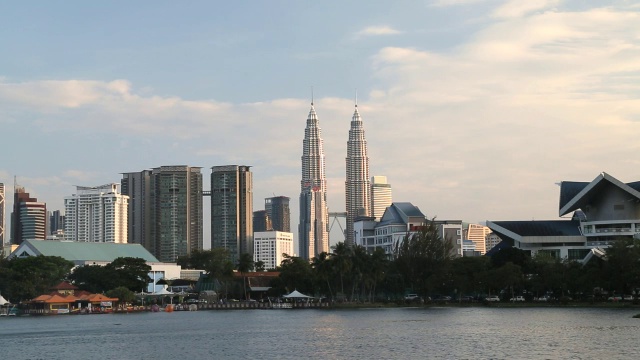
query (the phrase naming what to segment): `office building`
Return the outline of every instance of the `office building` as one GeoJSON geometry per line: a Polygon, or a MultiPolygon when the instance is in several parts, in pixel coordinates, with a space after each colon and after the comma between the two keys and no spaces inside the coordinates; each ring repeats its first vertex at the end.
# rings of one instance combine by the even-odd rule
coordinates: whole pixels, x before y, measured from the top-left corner
{"type": "Polygon", "coordinates": [[[229,251],[232,261],[237,261],[242,253],[253,254],[253,191],[252,174],[249,166],[241,165],[228,165],[226,166],[215,166],[211,168],[211,242],[212,248],[224,248],[229,251]]]}
{"type": "Polygon", "coordinates": [[[279,266],[284,258],[283,254],[293,256],[293,233],[275,231],[268,231],[264,232],[254,232],[254,249],[253,254],[254,262],[262,261],[266,270],[274,269],[279,266]]]}
{"type": "Polygon", "coordinates": [[[138,172],[122,173],[121,186],[121,194],[129,196],[128,217],[127,224],[128,242],[142,245],[146,249],[158,257],[154,240],[151,235],[152,225],[152,195],[151,182],[152,170],[145,170],[138,172]]]}
{"type": "MultiPolygon", "coordinates": [[[[290,219],[290,198],[285,196],[275,196],[270,198],[265,198],[265,210],[271,222],[271,229],[276,231],[287,232],[291,232],[290,219]]],[[[254,229],[254,233],[259,230],[254,229]]]]}
{"type": "Polygon", "coordinates": [[[354,226],[354,244],[362,246],[366,249],[368,253],[373,253],[376,248],[380,248],[391,257],[396,246],[408,236],[411,236],[421,229],[426,223],[426,217],[417,206],[407,202],[398,202],[392,204],[388,207],[379,221],[377,221],[372,217],[357,217],[354,226]]]}
{"type": "Polygon", "coordinates": [[[127,243],[127,224],[128,196],[120,194],[118,190],[118,184],[113,183],[94,187],[76,186],[76,194],[64,198],[65,208],[65,230],[64,237],[66,241],[112,243],[127,243]]]}
{"type": "Polygon", "coordinates": [[[371,216],[371,186],[369,176],[369,161],[363,123],[356,104],[354,113],[352,117],[347,145],[346,170],[345,192],[346,208],[346,226],[345,243],[351,246],[354,242],[354,228],[353,230],[354,219],[358,216],[371,216]]]}
{"type": "Polygon", "coordinates": [[[48,220],[49,218],[48,227],[49,235],[56,235],[64,233],[64,221],[65,217],[60,210],[48,211],[48,220]]]}
{"type": "Polygon", "coordinates": [[[310,260],[320,253],[329,251],[329,222],[327,202],[325,158],[318,118],[312,101],[306,124],[305,133],[303,144],[303,154],[301,158],[302,171],[300,201],[300,218],[298,230],[299,236],[299,256],[304,259],[310,260]]]}
{"type": "Polygon", "coordinates": [[[463,234],[463,239],[472,241],[475,245],[474,251],[478,252],[483,255],[486,253],[486,239],[487,235],[491,233],[491,229],[485,226],[478,224],[466,224],[463,234]]]}
{"type": "Polygon", "coordinates": [[[26,192],[24,187],[14,184],[14,196],[13,211],[11,215],[11,243],[19,245],[25,240],[45,240],[47,233],[47,215],[46,204],[42,202],[38,202],[37,198],[33,198],[26,192]]]}
{"type": "Polygon", "coordinates": [[[388,207],[392,204],[392,189],[390,184],[388,184],[386,176],[373,176],[371,179],[371,206],[372,212],[371,216],[375,218],[377,221],[380,220],[386,209],[388,207]]]}

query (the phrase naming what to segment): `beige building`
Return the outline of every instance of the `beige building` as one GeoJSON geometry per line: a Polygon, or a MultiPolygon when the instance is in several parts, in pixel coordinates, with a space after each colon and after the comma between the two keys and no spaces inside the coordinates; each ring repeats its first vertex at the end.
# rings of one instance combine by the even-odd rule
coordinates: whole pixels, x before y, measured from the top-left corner
{"type": "Polygon", "coordinates": [[[293,234],[289,232],[271,231],[266,231],[264,232],[258,232],[254,233],[254,250],[253,254],[254,258],[254,262],[263,261],[265,269],[274,269],[279,266],[284,258],[283,253],[291,256],[294,254],[293,243],[293,234]]]}
{"type": "Polygon", "coordinates": [[[486,226],[478,224],[468,224],[464,230],[464,239],[470,240],[474,243],[475,247],[475,251],[483,255],[486,253],[486,239],[487,235],[491,233],[491,229],[486,226]]]}

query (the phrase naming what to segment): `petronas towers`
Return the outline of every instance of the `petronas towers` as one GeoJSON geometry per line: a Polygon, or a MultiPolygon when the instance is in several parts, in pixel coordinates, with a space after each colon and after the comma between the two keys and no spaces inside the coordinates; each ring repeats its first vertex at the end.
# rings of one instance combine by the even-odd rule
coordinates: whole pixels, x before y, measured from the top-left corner
{"type": "MultiPolygon", "coordinates": [[[[303,143],[301,191],[300,196],[299,251],[299,257],[306,259],[311,259],[322,252],[329,252],[329,216],[327,204],[325,158],[318,118],[312,101],[306,124],[305,135],[303,143]]],[[[356,104],[355,110],[352,118],[347,145],[345,192],[346,198],[346,222],[345,243],[352,246],[354,240],[353,225],[356,216],[371,216],[371,190],[369,176],[369,159],[367,153],[367,148],[362,121],[356,104]]]]}

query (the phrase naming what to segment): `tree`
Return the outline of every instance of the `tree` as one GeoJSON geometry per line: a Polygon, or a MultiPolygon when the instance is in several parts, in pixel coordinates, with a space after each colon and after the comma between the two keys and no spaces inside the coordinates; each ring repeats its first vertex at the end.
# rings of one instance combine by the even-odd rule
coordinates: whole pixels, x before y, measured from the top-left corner
{"type": "Polygon", "coordinates": [[[345,294],[344,289],[344,275],[350,273],[352,263],[351,254],[351,249],[344,242],[340,242],[332,247],[333,251],[331,261],[333,265],[333,269],[334,273],[338,274],[340,279],[340,286],[341,294],[344,298],[345,294]]]}
{"type": "Polygon", "coordinates": [[[249,299],[248,298],[247,293],[246,278],[245,273],[251,271],[254,266],[253,258],[250,254],[246,253],[242,253],[239,258],[237,265],[237,270],[240,272],[243,279],[243,285],[245,300],[249,299]]]}
{"type": "Polygon", "coordinates": [[[397,244],[394,250],[394,254],[396,267],[407,283],[410,284],[412,289],[423,293],[431,291],[444,282],[452,256],[452,243],[442,238],[439,234],[435,219],[426,222],[425,226],[421,227],[419,231],[411,235],[407,234],[404,239],[397,244]]]}
{"type": "Polygon", "coordinates": [[[278,291],[283,291],[290,292],[294,290],[297,290],[304,293],[310,293],[314,291],[314,275],[310,263],[307,261],[298,257],[285,255],[280,267],[276,268],[280,272],[279,281],[273,284],[279,287],[278,291]]]}
{"type": "Polygon", "coordinates": [[[137,291],[146,288],[151,280],[148,274],[151,270],[151,266],[148,265],[145,260],[141,258],[125,257],[120,257],[115,259],[104,267],[111,271],[112,269],[118,286],[123,286],[132,291],[137,291]]]}
{"type": "Polygon", "coordinates": [[[73,263],[57,256],[44,256],[40,255],[21,258],[3,259],[0,263],[0,292],[9,300],[13,302],[18,302],[23,300],[30,299],[47,292],[54,286],[65,279],[74,265],[73,263]]]}
{"type": "Polygon", "coordinates": [[[108,290],[116,288],[119,284],[113,270],[104,266],[98,265],[83,265],[75,268],[73,272],[69,275],[69,279],[80,289],[93,293],[103,293],[108,290]]]}
{"type": "Polygon", "coordinates": [[[266,271],[265,264],[263,261],[259,260],[254,263],[255,271],[258,272],[262,272],[266,271]]]}
{"type": "Polygon", "coordinates": [[[132,303],[135,301],[136,297],[135,298],[135,293],[123,286],[122,286],[115,288],[106,292],[106,296],[113,298],[119,298],[118,302],[123,304],[126,303],[132,303]]]}

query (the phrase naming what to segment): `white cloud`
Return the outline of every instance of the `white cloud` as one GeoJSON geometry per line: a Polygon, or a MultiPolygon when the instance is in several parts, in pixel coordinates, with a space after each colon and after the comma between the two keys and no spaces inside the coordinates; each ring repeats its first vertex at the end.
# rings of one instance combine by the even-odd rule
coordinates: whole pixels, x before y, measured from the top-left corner
{"type": "Polygon", "coordinates": [[[386,25],[381,26],[370,26],[363,29],[355,33],[354,36],[356,39],[369,36],[378,36],[395,35],[400,34],[403,32],[386,25]]]}
{"type": "Polygon", "coordinates": [[[548,10],[559,4],[560,0],[531,0],[527,1],[517,0],[511,0],[499,7],[494,11],[493,15],[497,17],[506,18],[521,17],[535,11],[548,10]]]}

